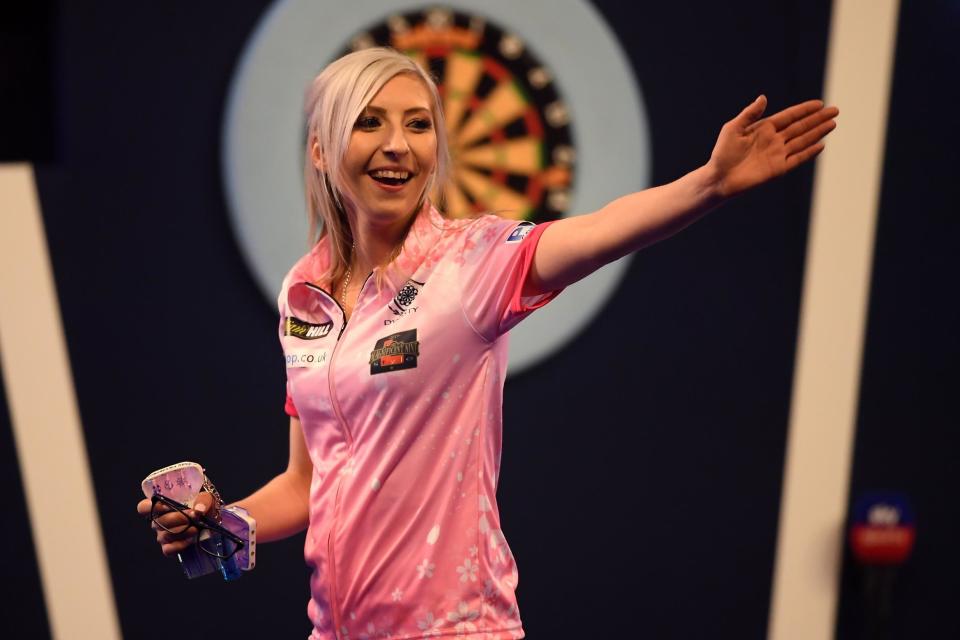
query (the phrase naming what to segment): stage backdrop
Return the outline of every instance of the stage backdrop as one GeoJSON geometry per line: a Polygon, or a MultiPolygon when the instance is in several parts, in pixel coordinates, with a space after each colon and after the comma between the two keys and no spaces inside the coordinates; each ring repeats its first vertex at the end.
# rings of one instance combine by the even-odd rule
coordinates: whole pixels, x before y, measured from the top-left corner
{"type": "MultiPolygon", "coordinates": [[[[294,238],[302,222],[296,150],[285,156],[300,124],[297,111],[258,121],[250,103],[231,104],[281,8],[268,2],[138,4],[113,1],[51,4],[18,22],[36,37],[21,40],[13,66],[49,79],[30,87],[31,103],[5,105],[3,159],[34,161],[98,504],[123,634],[127,637],[306,637],[307,572],[302,561],[302,536],[260,548],[257,570],[236,583],[183,579],[175,563],[161,557],[146,524],[134,514],[141,478],[156,468],[188,458],[204,463],[228,500],[246,495],[284,468],[287,452],[283,367],[270,288],[274,262],[291,265],[306,248],[294,238]],[[276,177],[245,173],[251,160],[283,168],[276,177]],[[230,156],[231,147],[262,152],[262,157],[230,156]]],[[[519,603],[529,637],[757,638],[766,634],[813,172],[807,168],[728,205],[677,237],[626,260],[514,341],[522,354],[506,387],[504,453],[499,498],[505,532],[520,568],[519,603]]],[[[603,0],[564,10],[560,3],[517,3],[515,20],[504,3],[458,2],[438,14],[429,3],[325,3],[326,20],[301,25],[305,56],[289,63],[319,70],[336,53],[390,37],[404,23],[480,34],[467,44],[490,60],[474,88],[477,101],[489,97],[503,78],[515,79],[519,124],[507,122],[475,139],[495,144],[536,137],[544,152],[492,167],[497,152],[477,148],[448,201],[472,209],[509,208],[537,221],[588,211],[624,191],[673,180],[706,160],[721,125],[763,91],[774,109],[821,94],[830,14],[829,1],[624,3],[603,0]],[[578,25],[597,47],[575,42],[578,25]]],[[[906,491],[913,500],[919,527],[916,555],[902,573],[893,602],[895,637],[956,637],[960,631],[950,598],[959,567],[949,534],[959,525],[949,490],[957,485],[957,250],[957,132],[958,4],[904,2],[900,22],[851,493],[882,487],[906,491]]],[[[7,412],[0,409],[0,477],[8,488],[3,543],[3,628],[22,637],[47,637],[49,631],[7,412]]],[[[860,575],[846,563],[837,636],[854,638],[860,621],[860,575]]],[[[290,101],[281,94],[257,96],[263,114],[290,101]]],[[[431,57],[428,45],[420,54],[442,76],[453,66],[431,57]]],[[[289,69],[277,68],[263,77],[283,88],[289,69]]]]}

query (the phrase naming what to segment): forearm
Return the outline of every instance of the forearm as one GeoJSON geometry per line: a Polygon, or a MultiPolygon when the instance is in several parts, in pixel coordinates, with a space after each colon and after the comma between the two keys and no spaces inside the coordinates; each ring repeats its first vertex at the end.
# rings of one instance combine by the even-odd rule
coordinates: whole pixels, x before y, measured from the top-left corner
{"type": "Polygon", "coordinates": [[[708,164],[697,169],[670,183],[618,198],[597,212],[593,221],[593,231],[590,237],[601,262],[605,264],[666,238],[685,228],[722,202],[717,192],[714,173],[708,164]]]}
{"type": "Polygon", "coordinates": [[[628,254],[666,238],[686,227],[720,204],[723,199],[718,194],[714,172],[710,165],[705,165],[670,183],[618,198],[594,213],[565,219],[557,222],[544,232],[534,260],[535,287],[541,291],[555,290],[573,283],[606,264],[628,254]]]}
{"type": "Polygon", "coordinates": [[[235,503],[247,510],[257,523],[257,542],[268,542],[285,538],[304,530],[308,524],[308,512],[310,477],[288,470],[277,476],[253,494],[235,503]]]}

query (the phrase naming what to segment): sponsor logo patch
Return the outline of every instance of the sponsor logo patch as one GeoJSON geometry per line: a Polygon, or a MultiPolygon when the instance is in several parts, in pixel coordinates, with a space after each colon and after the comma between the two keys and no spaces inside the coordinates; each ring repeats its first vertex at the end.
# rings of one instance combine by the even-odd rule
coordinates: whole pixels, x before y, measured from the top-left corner
{"type": "Polygon", "coordinates": [[[529,221],[523,221],[517,225],[506,239],[506,243],[515,243],[520,242],[528,235],[535,225],[529,221]]]}
{"type": "Polygon", "coordinates": [[[371,353],[369,362],[371,375],[392,371],[412,368],[416,368],[419,354],[419,342],[417,338],[417,329],[412,329],[387,336],[377,340],[374,349],[371,353]]]}
{"type": "MultiPolygon", "coordinates": [[[[409,311],[415,300],[425,283],[409,279],[398,292],[391,303],[388,307],[394,315],[405,315],[405,312],[409,311]]],[[[415,306],[412,310],[416,310],[415,306]]]]}
{"type": "Polygon", "coordinates": [[[284,326],[284,335],[289,336],[293,336],[305,340],[313,340],[325,337],[330,333],[333,325],[332,321],[319,324],[310,323],[292,316],[287,316],[284,326]]]}
{"type": "Polygon", "coordinates": [[[303,350],[290,350],[285,353],[286,368],[290,369],[295,368],[320,368],[327,365],[329,354],[328,349],[312,350],[301,349],[303,350]]]}

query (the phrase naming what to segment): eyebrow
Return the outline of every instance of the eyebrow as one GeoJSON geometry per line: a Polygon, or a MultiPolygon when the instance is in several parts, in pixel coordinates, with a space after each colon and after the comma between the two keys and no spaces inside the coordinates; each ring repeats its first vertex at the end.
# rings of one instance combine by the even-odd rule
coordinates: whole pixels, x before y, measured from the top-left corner
{"type": "MultiPolygon", "coordinates": [[[[419,106],[421,107],[414,107],[404,110],[404,116],[411,113],[415,113],[424,112],[431,113],[429,108],[425,107],[419,106]]],[[[372,112],[379,115],[386,115],[386,109],[372,105],[368,105],[364,111],[372,112]]]]}

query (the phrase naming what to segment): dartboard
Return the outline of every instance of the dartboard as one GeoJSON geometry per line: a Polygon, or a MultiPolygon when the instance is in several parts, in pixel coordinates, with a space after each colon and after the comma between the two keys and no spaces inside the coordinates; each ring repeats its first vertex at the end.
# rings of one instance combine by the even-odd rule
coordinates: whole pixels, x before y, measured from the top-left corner
{"type": "Polygon", "coordinates": [[[505,30],[484,17],[433,7],[420,11],[396,14],[354,36],[342,53],[374,46],[390,46],[412,57],[437,80],[443,102],[452,161],[450,182],[433,196],[449,217],[461,217],[490,212],[506,217],[539,222],[561,218],[568,207],[574,180],[575,151],[572,143],[570,115],[548,69],[519,37],[505,30]]]}

